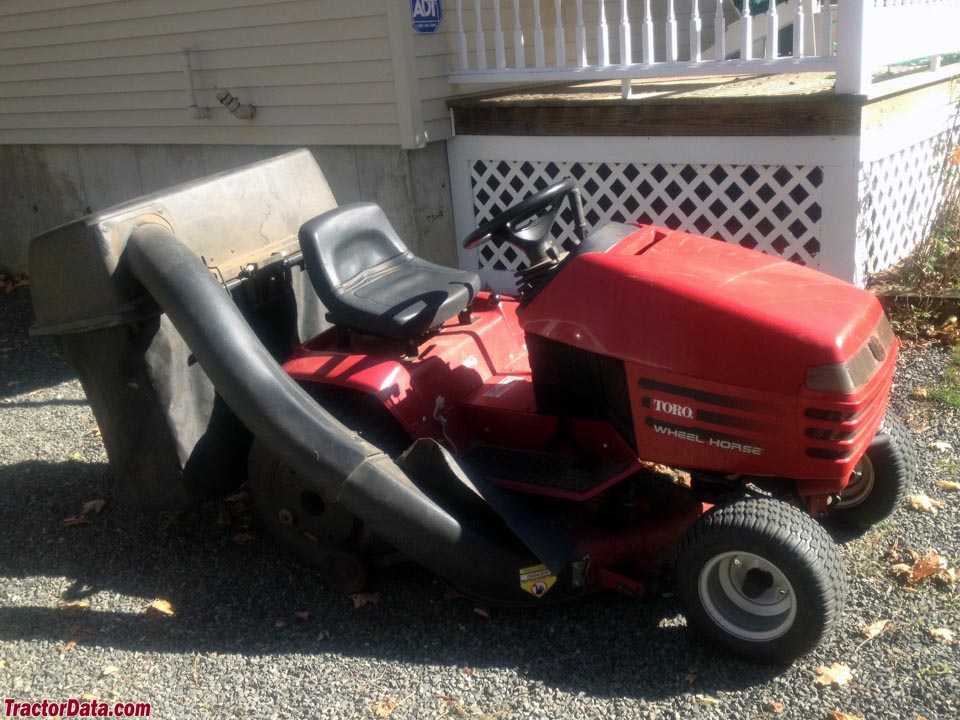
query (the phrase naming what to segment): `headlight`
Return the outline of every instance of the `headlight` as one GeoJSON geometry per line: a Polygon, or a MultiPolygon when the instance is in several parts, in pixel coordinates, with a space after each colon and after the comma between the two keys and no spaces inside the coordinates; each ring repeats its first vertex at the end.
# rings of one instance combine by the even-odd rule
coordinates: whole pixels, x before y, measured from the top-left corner
{"type": "Polygon", "coordinates": [[[886,358],[894,338],[892,329],[885,316],[882,316],[874,331],[864,344],[844,363],[810,367],[806,374],[806,386],[809,390],[845,394],[853,394],[870,379],[886,358]]]}

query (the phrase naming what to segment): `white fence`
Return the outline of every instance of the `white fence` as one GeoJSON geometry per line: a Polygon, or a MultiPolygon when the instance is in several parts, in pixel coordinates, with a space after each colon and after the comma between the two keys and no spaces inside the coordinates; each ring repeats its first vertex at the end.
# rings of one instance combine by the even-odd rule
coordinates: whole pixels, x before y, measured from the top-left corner
{"type": "Polygon", "coordinates": [[[736,73],[766,74],[836,69],[839,92],[866,93],[874,71],[882,65],[960,49],[960,0],[842,0],[831,6],[828,0],[793,0],[780,4],[770,0],[767,13],[751,16],[749,0],[741,1],[742,11],[729,0],[456,0],[456,35],[458,68],[449,77],[453,83],[526,83],[736,73]],[[792,28],[790,47],[780,47],[781,31],[792,28]]]}

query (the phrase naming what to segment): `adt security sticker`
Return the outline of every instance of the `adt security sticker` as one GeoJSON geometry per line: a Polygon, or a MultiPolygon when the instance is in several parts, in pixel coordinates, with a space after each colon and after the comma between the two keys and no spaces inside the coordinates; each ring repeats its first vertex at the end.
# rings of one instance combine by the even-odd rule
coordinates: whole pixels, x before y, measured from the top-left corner
{"type": "Polygon", "coordinates": [[[412,16],[412,23],[415,30],[421,34],[432,34],[436,33],[443,16],[441,4],[441,0],[411,0],[412,16]]]}

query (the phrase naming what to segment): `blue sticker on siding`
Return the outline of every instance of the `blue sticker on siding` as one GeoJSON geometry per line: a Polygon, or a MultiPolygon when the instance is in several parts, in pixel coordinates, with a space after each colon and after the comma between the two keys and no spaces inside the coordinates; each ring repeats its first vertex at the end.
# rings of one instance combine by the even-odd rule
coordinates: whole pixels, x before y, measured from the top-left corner
{"type": "Polygon", "coordinates": [[[436,32],[442,20],[443,15],[441,4],[441,0],[411,0],[412,22],[414,29],[421,34],[432,34],[436,32]]]}

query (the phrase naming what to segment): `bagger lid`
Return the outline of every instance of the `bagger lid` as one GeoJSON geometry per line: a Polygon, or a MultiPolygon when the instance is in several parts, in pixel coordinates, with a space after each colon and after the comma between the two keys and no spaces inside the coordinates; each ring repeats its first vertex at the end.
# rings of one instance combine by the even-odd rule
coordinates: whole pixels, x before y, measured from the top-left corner
{"type": "Polygon", "coordinates": [[[300,150],[162,190],[87,216],[37,236],[30,246],[29,267],[35,319],[34,334],[61,334],[94,330],[137,321],[157,311],[119,262],[132,228],[145,220],[164,224],[183,242],[200,256],[223,283],[236,278],[248,263],[260,263],[273,255],[298,251],[297,230],[306,220],[336,207],[336,202],[322,173],[309,150],[300,150]]]}

